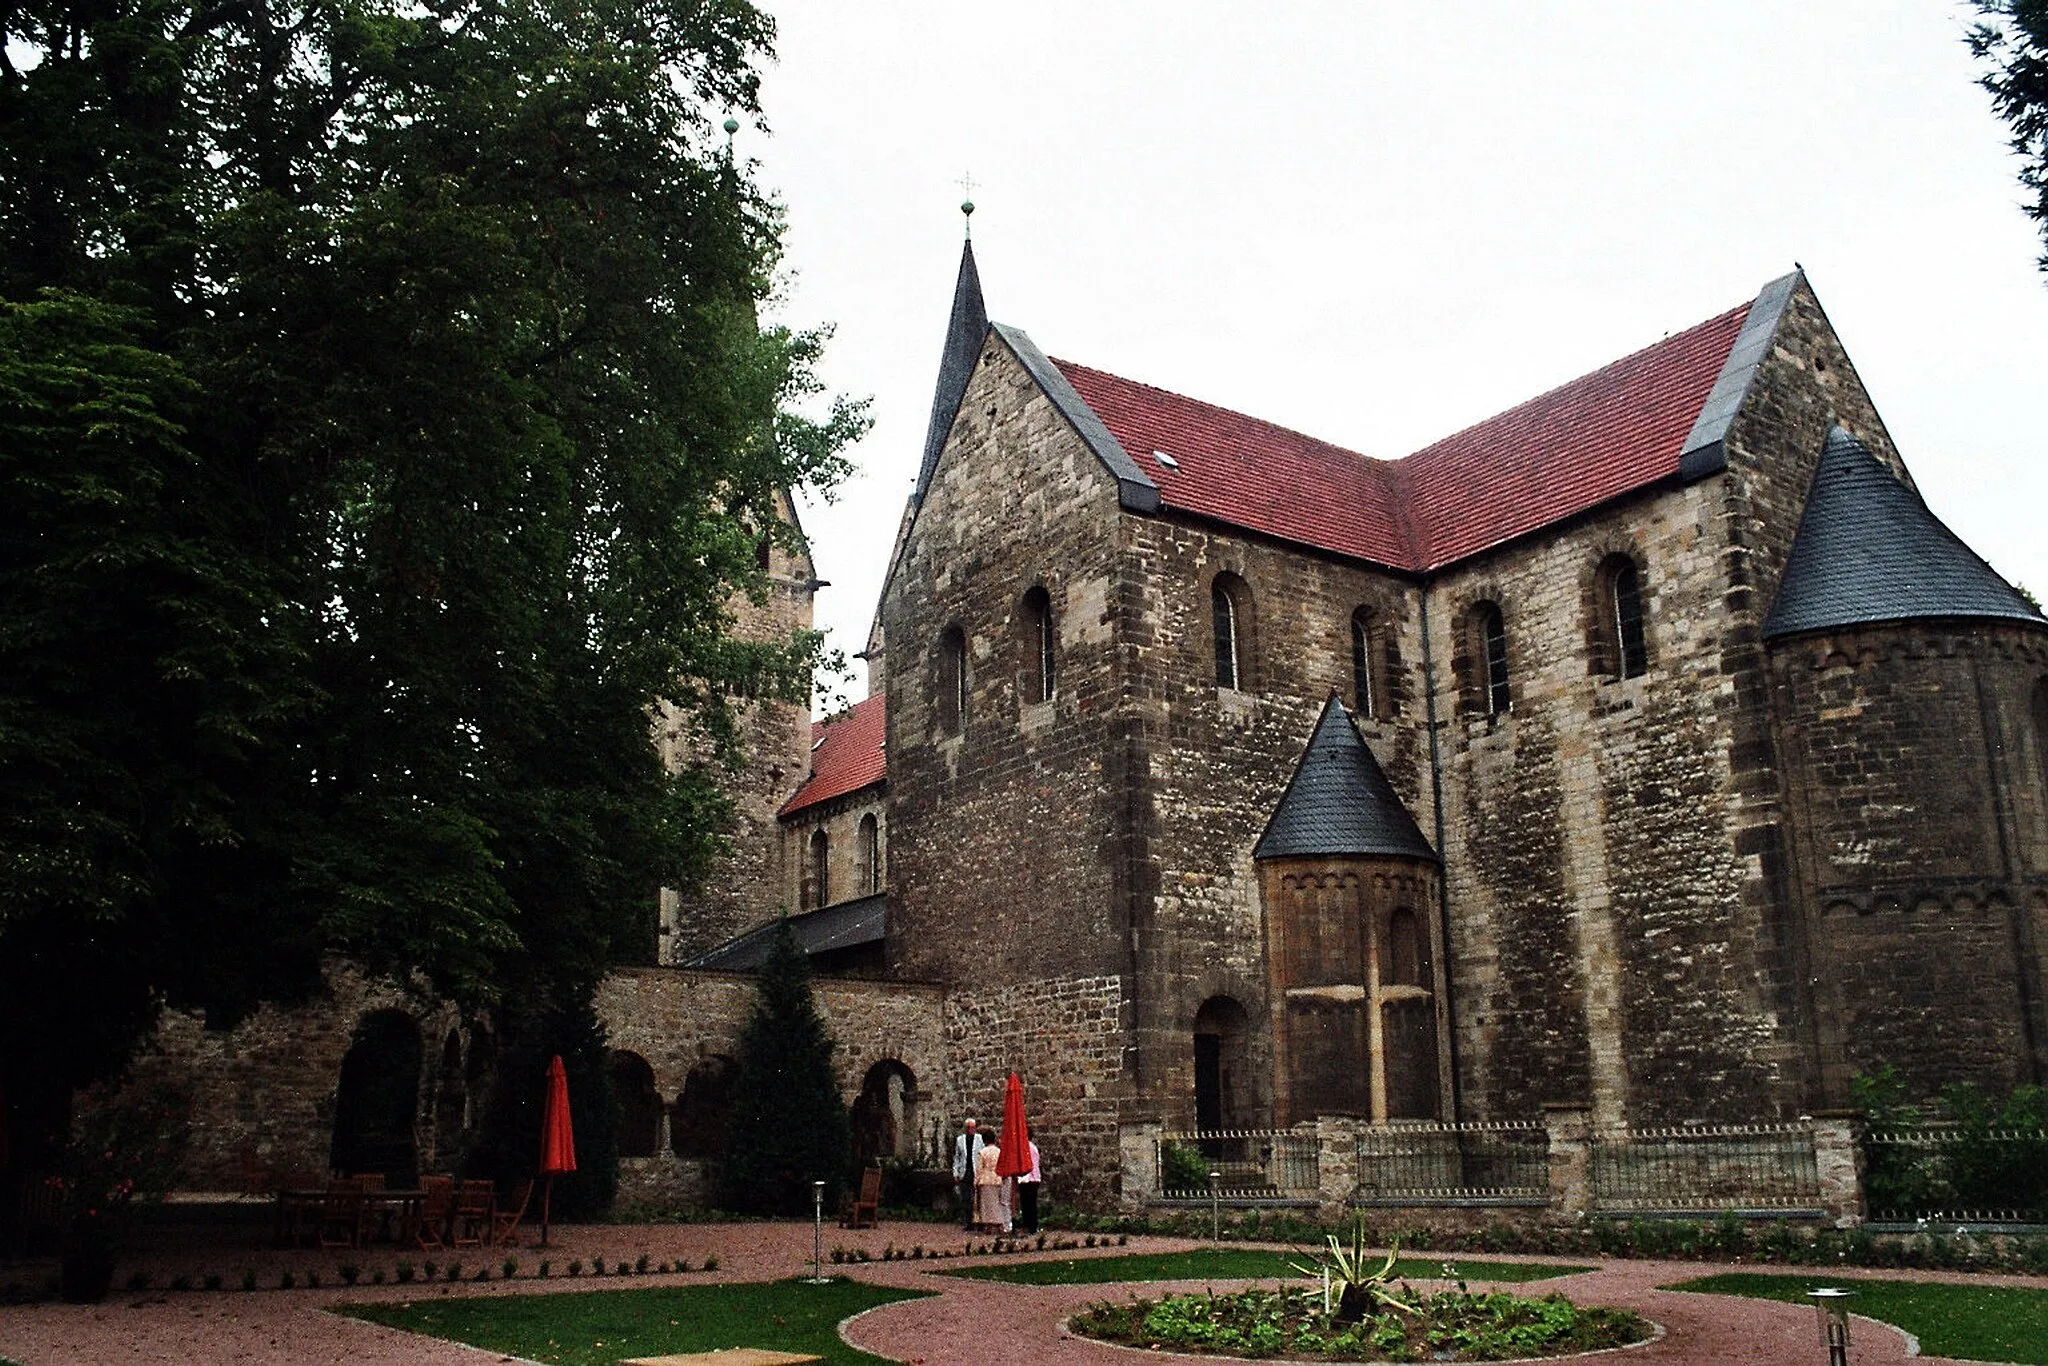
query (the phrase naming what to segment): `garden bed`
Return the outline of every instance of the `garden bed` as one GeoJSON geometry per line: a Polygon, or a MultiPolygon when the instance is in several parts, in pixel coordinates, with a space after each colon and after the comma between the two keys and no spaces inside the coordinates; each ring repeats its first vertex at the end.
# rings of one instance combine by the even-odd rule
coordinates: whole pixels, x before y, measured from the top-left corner
{"type": "Polygon", "coordinates": [[[1497,1361],[1561,1355],[1626,1345],[1649,1338],[1653,1327],[1629,1311],[1577,1306],[1559,1294],[1535,1300],[1506,1293],[1472,1294],[1461,1287],[1427,1296],[1405,1285],[1382,1296],[1377,1309],[1348,1324],[1326,1314],[1321,1290],[1246,1290],[1231,1295],[1195,1294],[1096,1305],[1072,1318],[1067,1326],[1076,1335],[1133,1347],[1253,1358],[1280,1357],[1353,1361],[1497,1361]]]}

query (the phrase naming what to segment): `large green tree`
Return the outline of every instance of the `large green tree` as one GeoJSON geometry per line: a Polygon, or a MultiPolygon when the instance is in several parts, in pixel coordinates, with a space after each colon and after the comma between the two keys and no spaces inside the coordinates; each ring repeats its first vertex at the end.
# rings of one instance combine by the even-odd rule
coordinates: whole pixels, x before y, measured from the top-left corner
{"type": "MultiPolygon", "coordinates": [[[[2041,224],[2044,246],[2048,246],[2048,0],[1972,0],[1982,18],[1967,38],[1972,51],[1990,67],[1979,81],[1991,95],[1996,112],[2011,128],[2010,146],[2021,158],[2020,182],[2035,196],[2024,212],[2041,224]]],[[[2044,249],[2039,265],[2048,272],[2048,249],[2044,249]]]]}
{"type": "Polygon", "coordinates": [[[0,965],[51,989],[0,993],[0,1089],[47,1095],[102,1073],[166,1000],[227,1019],[313,988],[328,949],[476,1002],[575,1001],[615,958],[646,952],[657,885],[686,885],[707,863],[723,804],[714,767],[665,773],[649,740],[654,709],[672,705],[709,753],[731,755],[734,695],[805,695],[816,641],[738,641],[729,630],[734,593],[749,590],[780,490],[832,481],[859,408],[812,399],[818,336],[759,326],[781,224],[715,126],[728,112],[758,121],[756,64],[769,54],[773,22],[742,0],[11,0],[0,62],[0,300],[6,306],[0,423],[0,965]],[[63,1023],[89,1024],[93,1047],[73,1046],[63,1023]]]}
{"type": "Polygon", "coordinates": [[[757,979],[757,1005],[742,1036],[726,1134],[727,1150],[720,1174],[720,1200],[726,1209],[797,1216],[812,1212],[812,1182],[825,1181],[824,1200],[836,1206],[852,1158],[850,1122],[831,1061],[835,1046],[814,1001],[809,963],[786,919],[779,924],[757,979]]]}

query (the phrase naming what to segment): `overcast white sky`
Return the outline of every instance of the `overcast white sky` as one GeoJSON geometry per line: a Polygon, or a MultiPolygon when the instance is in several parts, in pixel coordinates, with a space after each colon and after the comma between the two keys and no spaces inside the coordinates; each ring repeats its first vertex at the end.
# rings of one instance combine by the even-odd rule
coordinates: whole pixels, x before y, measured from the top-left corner
{"type": "MultiPolygon", "coordinates": [[[[1752,297],[1762,283],[1802,263],[1932,508],[2006,576],[2048,593],[2048,286],[2004,136],[1961,40],[1970,12],[1952,0],[1719,0],[1716,4],[1426,3],[929,3],[773,0],[781,55],[764,82],[770,135],[743,130],[739,148],[788,207],[786,322],[837,327],[823,374],[836,391],[872,396],[875,424],[837,501],[803,508],[822,578],[817,620],[848,654],[861,648],[925,430],[960,244],[959,177],[972,171],[976,251],[991,318],[1025,328],[1045,351],[1285,424],[1373,456],[1395,457],[1752,297]]],[[[865,695],[857,665],[843,695],[865,695]]]]}

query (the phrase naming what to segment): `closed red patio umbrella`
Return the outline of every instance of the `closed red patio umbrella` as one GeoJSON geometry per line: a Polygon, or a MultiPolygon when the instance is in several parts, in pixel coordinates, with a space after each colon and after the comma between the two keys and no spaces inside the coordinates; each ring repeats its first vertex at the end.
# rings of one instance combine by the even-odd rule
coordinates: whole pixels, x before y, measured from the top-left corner
{"type": "Polygon", "coordinates": [[[540,1245],[547,1246],[552,1178],[554,1174],[575,1172],[576,1164],[565,1067],[561,1055],[554,1055],[548,1069],[543,1114],[539,1171],[544,1181],[542,1227],[540,1245]]]}
{"type": "Polygon", "coordinates": [[[1013,1070],[1007,1077],[997,1171],[1003,1177],[1021,1176],[1030,1173],[1029,1141],[1030,1137],[1025,1114],[1021,1079],[1013,1070]]]}

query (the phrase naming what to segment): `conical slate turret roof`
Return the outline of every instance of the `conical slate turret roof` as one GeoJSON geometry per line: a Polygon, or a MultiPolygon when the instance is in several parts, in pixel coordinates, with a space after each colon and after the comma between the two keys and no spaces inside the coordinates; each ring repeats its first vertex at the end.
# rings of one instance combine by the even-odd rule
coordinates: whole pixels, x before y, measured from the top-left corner
{"type": "Polygon", "coordinates": [[[1339,698],[1329,699],[1295,773],[1254,850],[1254,859],[1351,855],[1374,855],[1440,861],[1354,726],[1339,698]]]}
{"type": "Polygon", "coordinates": [[[1845,430],[1831,428],[1776,598],[1763,627],[1766,638],[1857,624],[1923,618],[2004,618],[2040,623],[2043,617],[1937,518],[1918,495],[1845,430]]]}
{"type": "Polygon", "coordinates": [[[988,331],[989,324],[970,240],[964,244],[955,292],[914,500],[920,502],[930,481],[988,331]]]}

